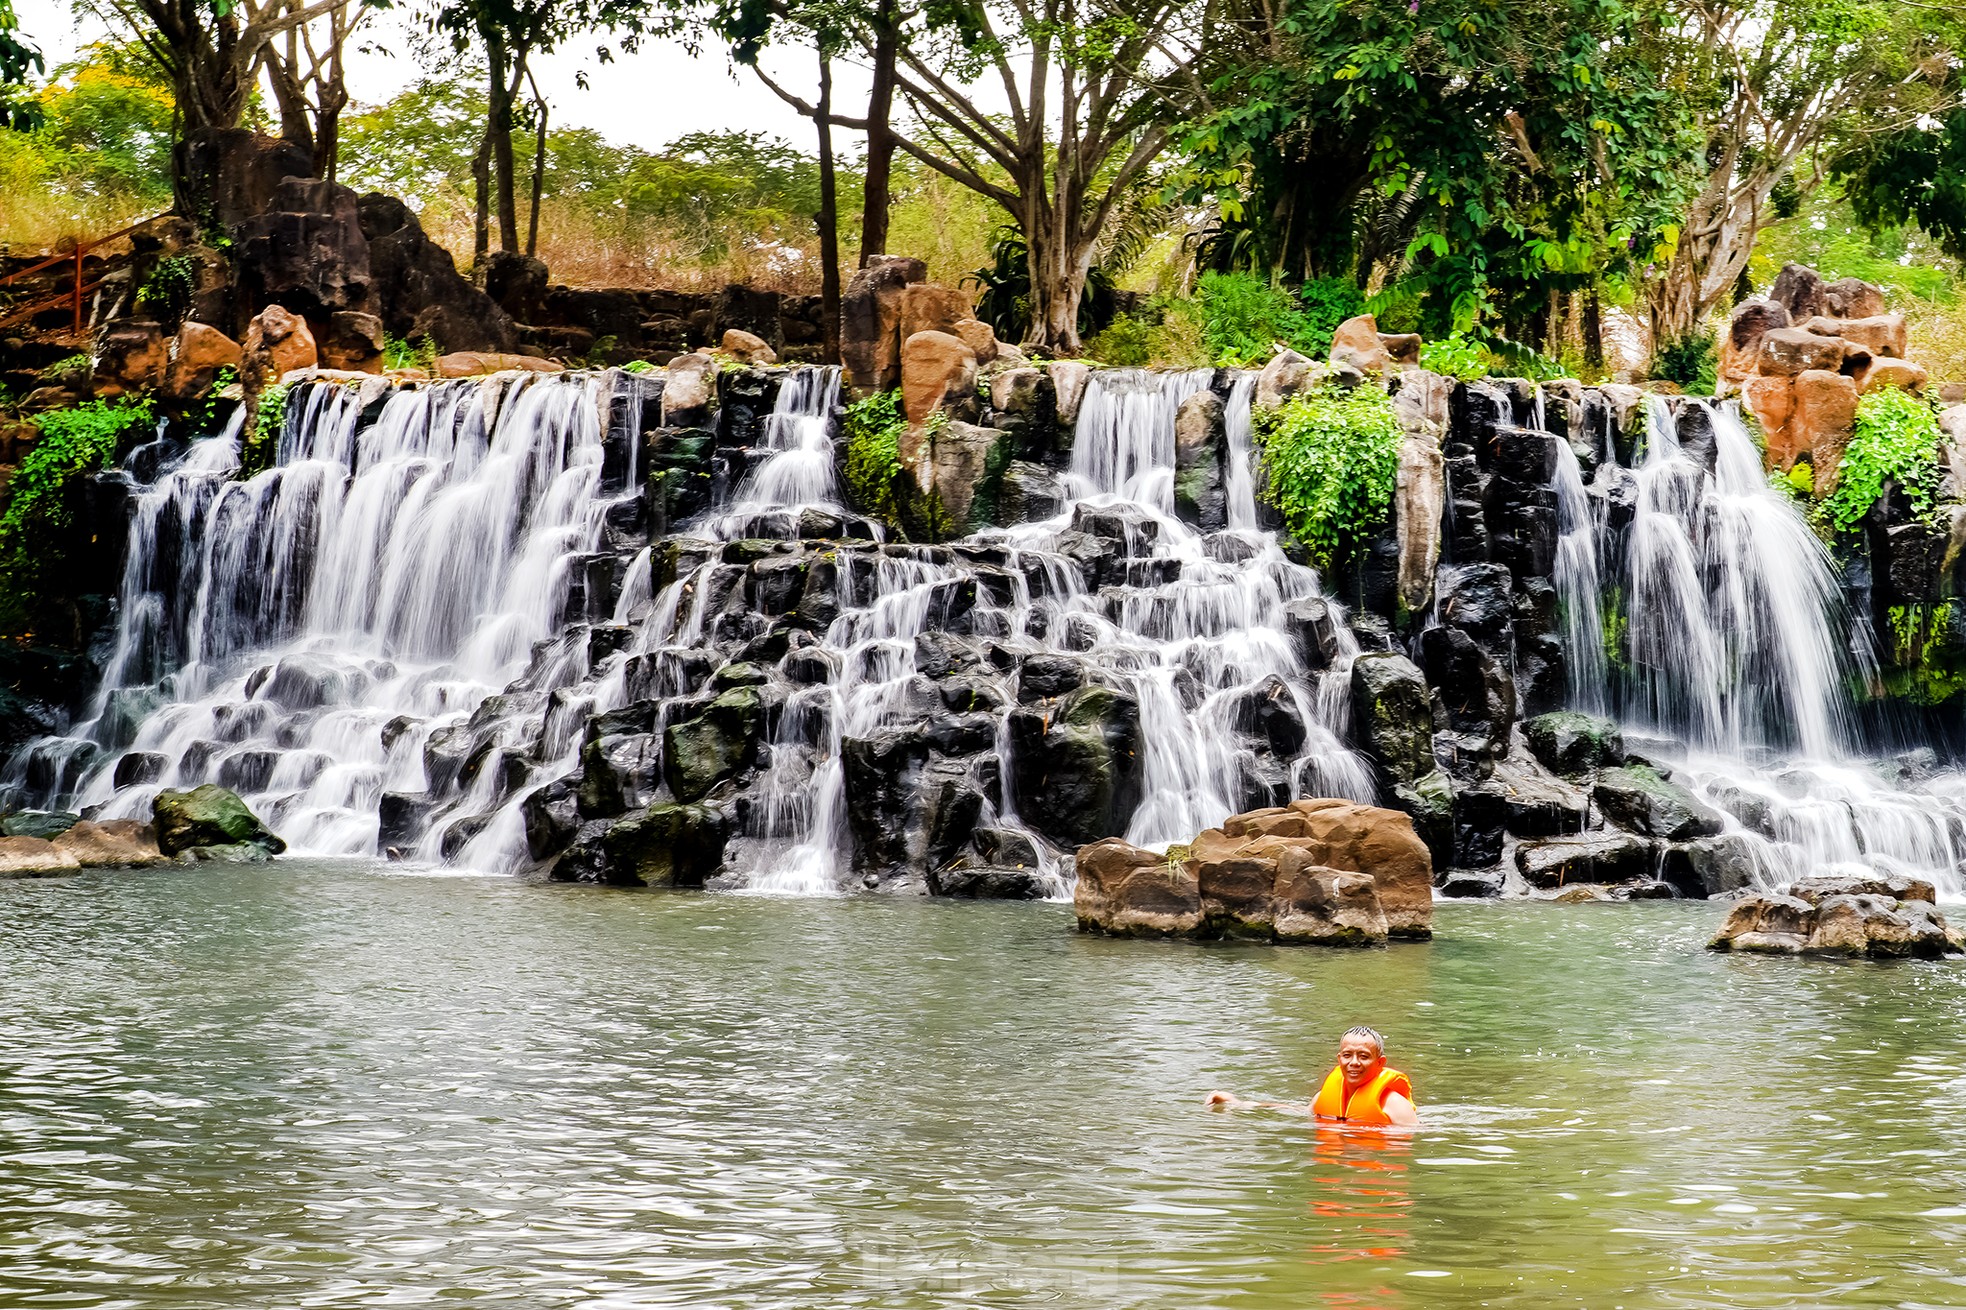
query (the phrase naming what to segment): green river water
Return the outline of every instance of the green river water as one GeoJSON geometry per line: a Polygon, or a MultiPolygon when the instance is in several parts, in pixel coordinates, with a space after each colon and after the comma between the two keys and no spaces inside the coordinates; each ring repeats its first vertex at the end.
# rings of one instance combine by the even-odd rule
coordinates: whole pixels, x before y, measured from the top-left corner
{"type": "Polygon", "coordinates": [[[1360,953],[1099,940],[1076,935],[1065,906],[608,892],[299,863],[0,884],[0,1307],[266,1307],[491,1304],[529,1307],[1053,1305],[1063,1307],[1706,1307],[1966,1305],[1966,965],[1826,963],[1713,956],[1701,949],[1722,913],[1712,904],[1442,905],[1434,943],[1360,953]],[[1325,1134],[1282,1114],[1205,1112],[1208,1090],[1301,1097],[1328,1067],[1337,1032],[1359,1020],[1382,1027],[1416,1086],[1427,1127],[1411,1142],[1325,1134]]]}

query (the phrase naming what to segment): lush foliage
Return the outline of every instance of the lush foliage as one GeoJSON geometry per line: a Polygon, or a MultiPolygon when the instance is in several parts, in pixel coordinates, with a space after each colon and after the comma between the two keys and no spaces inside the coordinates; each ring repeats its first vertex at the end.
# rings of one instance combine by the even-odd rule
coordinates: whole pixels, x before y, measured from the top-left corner
{"type": "Polygon", "coordinates": [[[1322,358],[1328,353],[1335,327],[1364,309],[1364,297],[1351,283],[1332,279],[1310,281],[1294,291],[1247,272],[1208,272],[1199,277],[1192,300],[1180,308],[1199,324],[1203,352],[1211,362],[1234,366],[1257,364],[1269,359],[1278,342],[1312,358],[1322,358]]]}
{"type": "Polygon", "coordinates": [[[1819,508],[1823,519],[1839,533],[1855,527],[1891,484],[1903,493],[1915,512],[1926,513],[1936,504],[1942,475],[1938,458],[1943,437],[1933,410],[1926,401],[1895,388],[1880,388],[1860,398],[1853,434],[1839,465],[1836,487],[1819,508]]]}
{"type": "Polygon", "coordinates": [[[1717,361],[1714,337],[1702,332],[1694,332],[1674,340],[1664,342],[1655,347],[1651,369],[1654,378],[1679,384],[1689,394],[1712,395],[1717,382],[1717,361]]]}
{"type": "Polygon", "coordinates": [[[385,369],[422,369],[428,371],[432,369],[439,354],[436,345],[427,335],[409,339],[385,334],[383,350],[383,365],[385,369]]]}
{"type": "Polygon", "coordinates": [[[73,515],[73,491],[79,478],[109,466],[126,431],[153,420],[152,405],[147,401],[91,401],[75,407],[42,413],[33,418],[40,436],[20,462],[6,490],[7,504],[0,516],[0,625],[14,630],[30,619],[37,600],[52,583],[58,587],[65,558],[63,543],[73,515]]]}
{"type": "Polygon", "coordinates": [[[1321,570],[1345,558],[1387,519],[1396,483],[1401,429],[1388,394],[1370,384],[1347,390],[1333,386],[1318,387],[1295,396],[1276,409],[1257,412],[1254,428],[1265,471],[1264,498],[1281,512],[1287,528],[1321,570]]]}
{"type": "Polygon", "coordinates": [[[1488,350],[1479,343],[1463,335],[1456,334],[1423,343],[1420,354],[1421,366],[1430,371],[1463,381],[1474,381],[1490,376],[1494,361],[1488,350]]]}
{"type": "Polygon", "coordinates": [[[283,384],[273,383],[266,386],[259,394],[256,410],[249,418],[242,438],[241,476],[251,477],[271,467],[275,459],[284,422],[288,388],[283,384]]]}
{"type": "Polygon", "coordinates": [[[96,44],[55,70],[53,80],[18,99],[33,114],[10,129],[0,122],[0,193],[8,197],[0,209],[0,241],[47,241],[64,234],[93,235],[169,204],[169,167],[172,144],[173,97],[153,66],[135,48],[96,44]]]}
{"type": "Polygon", "coordinates": [[[845,418],[847,446],[844,474],[851,502],[862,512],[892,524],[898,515],[894,481],[903,471],[899,451],[899,438],[907,425],[898,390],[873,394],[847,407],[845,418]]]}

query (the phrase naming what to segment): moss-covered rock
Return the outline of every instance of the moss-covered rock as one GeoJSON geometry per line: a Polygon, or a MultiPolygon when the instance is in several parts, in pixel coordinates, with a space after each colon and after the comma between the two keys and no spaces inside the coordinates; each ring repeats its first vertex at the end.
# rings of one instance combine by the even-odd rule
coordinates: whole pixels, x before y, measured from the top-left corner
{"type": "Polygon", "coordinates": [[[1355,722],[1361,745],[1379,766],[1389,784],[1410,784],[1434,770],[1433,741],[1434,720],[1429,689],[1419,669],[1404,656],[1390,651],[1358,655],[1351,670],[1355,722]]]}
{"type": "Polygon", "coordinates": [[[1671,841],[1687,841],[1719,834],[1725,825],[1721,814],[1680,786],[1664,778],[1648,766],[1636,765],[1605,770],[1598,778],[1592,794],[1604,817],[1622,828],[1671,841]]]}
{"type": "Polygon", "coordinates": [[[692,719],[668,726],[664,735],[664,771],[671,790],[679,800],[687,803],[701,800],[718,785],[752,762],[763,733],[765,715],[763,699],[754,687],[745,686],[724,692],[692,719]]]}
{"type": "Polygon", "coordinates": [[[1617,725],[1610,720],[1575,711],[1556,711],[1531,718],[1522,725],[1531,750],[1545,767],[1556,773],[1573,776],[1622,765],[1625,759],[1624,741],[1617,725]]]}
{"type": "Polygon", "coordinates": [[[213,784],[204,784],[188,792],[163,790],[153,799],[153,815],[159,850],[167,857],[205,848],[251,846],[268,856],[285,851],[286,843],[263,825],[236,793],[213,784]]]}
{"type": "Polygon", "coordinates": [[[601,841],[609,884],[699,887],[721,869],[730,827],[724,814],[716,808],[693,804],[655,804],[610,823],[601,841]]]}

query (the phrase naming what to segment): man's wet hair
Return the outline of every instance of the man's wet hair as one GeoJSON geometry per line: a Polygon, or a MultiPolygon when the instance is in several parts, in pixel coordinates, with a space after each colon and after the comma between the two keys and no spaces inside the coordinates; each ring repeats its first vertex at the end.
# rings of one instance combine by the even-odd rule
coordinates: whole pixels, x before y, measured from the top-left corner
{"type": "Polygon", "coordinates": [[[1382,1057],[1385,1053],[1385,1041],[1382,1035],[1371,1027],[1362,1025],[1351,1028],[1341,1035],[1341,1044],[1346,1039],[1357,1037],[1371,1040],[1382,1057]]]}

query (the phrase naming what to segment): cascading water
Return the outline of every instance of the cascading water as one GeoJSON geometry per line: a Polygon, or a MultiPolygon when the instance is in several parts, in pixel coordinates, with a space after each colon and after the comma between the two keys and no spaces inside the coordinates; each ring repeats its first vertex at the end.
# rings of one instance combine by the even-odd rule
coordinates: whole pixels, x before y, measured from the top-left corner
{"type": "Polygon", "coordinates": [[[1773,886],[1810,871],[1910,871],[1933,880],[1945,896],[1959,896],[1966,849],[1966,781],[1957,774],[1856,758],[1850,753],[1849,696],[1874,670],[1869,650],[1855,637],[1831,559],[1792,501],[1769,484],[1758,449],[1731,407],[1705,402],[1689,405],[1696,441],[1682,440],[1679,417],[1657,396],[1646,398],[1646,448],[1629,474],[1608,463],[1599,478],[1635,478],[1635,513],[1620,535],[1585,490],[1574,450],[1559,441],[1557,584],[1564,608],[1573,705],[1596,712],[1611,710],[1632,729],[1657,735],[1649,749],[1685,753],[1673,775],[1734,818],[1755,850],[1764,883],[1773,886]],[[1613,674],[1604,663],[1604,619],[1597,604],[1602,583],[1623,597],[1624,666],[1613,674]]]}
{"type": "Polygon", "coordinates": [[[598,378],[497,378],[390,391],[374,421],[363,427],[361,392],[348,386],[308,385],[290,399],[274,468],[237,482],[238,430],[197,444],[140,497],[123,586],[121,635],[93,716],[69,739],[40,743],[14,761],[15,784],[110,817],[144,817],[157,790],[215,781],[236,790],[299,851],[353,856],[375,852],[383,793],[412,789],[430,797],[419,857],[472,859],[465,847],[524,774],[523,753],[537,723],[498,696],[560,625],[578,560],[599,548],[611,499],[601,494],[605,385],[598,378]],[[468,724],[494,726],[502,747],[453,760],[442,747],[468,724]]]}

